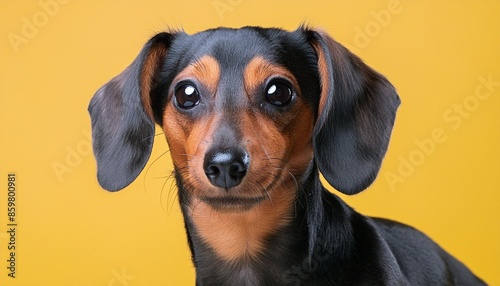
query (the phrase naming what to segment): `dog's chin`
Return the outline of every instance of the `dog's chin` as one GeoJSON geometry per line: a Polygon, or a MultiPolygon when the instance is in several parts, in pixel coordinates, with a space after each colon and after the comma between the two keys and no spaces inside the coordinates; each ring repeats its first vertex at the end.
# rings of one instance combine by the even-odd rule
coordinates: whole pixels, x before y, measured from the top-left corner
{"type": "Polygon", "coordinates": [[[265,196],[255,197],[247,197],[225,196],[219,197],[201,197],[200,199],[215,210],[222,212],[244,212],[249,210],[258,205],[267,198],[265,196]]]}

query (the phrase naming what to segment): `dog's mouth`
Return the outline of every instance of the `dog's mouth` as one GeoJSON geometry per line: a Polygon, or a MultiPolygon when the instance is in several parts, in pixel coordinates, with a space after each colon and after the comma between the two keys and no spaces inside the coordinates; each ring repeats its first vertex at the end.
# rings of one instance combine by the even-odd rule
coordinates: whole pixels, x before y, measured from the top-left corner
{"type": "Polygon", "coordinates": [[[238,197],[234,196],[212,197],[205,197],[207,196],[199,198],[204,202],[213,208],[217,210],[224,211],[244,211],[248,210],[257,205],[266,199],[266,196],[254,197],[238,197]]]}

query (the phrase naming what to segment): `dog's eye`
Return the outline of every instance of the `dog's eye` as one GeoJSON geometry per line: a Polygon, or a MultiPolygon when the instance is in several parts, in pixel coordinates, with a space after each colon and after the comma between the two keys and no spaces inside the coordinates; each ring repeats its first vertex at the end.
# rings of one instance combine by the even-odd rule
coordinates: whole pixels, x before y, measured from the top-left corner
{"type": "Polygon", "coordinates": [[[292,91],[290,87],[286,84],[282,82],[278,82],[274,81],[269,84],[268,85],[266,89],[266,99],[272,104],[276,106],[281,107],[286,105],[291,101],[292,97],[292,91]]]}
{"type": "Polygon", "coordinates": [[[175,92],[175,99],[176,103],[180,108],[185,109],[189,109],[194,107],[199,104],[200,100],[200,95],[197,89],[193,85],[189,84],[184,84],[177,88],[175,92]]]}

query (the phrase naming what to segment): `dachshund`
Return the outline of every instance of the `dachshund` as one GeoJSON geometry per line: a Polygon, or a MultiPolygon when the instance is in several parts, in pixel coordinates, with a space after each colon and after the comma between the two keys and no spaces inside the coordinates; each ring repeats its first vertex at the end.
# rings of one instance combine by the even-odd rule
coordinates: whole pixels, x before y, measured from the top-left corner
{"type": "Polygon", "coordinates": [[[361,215],[322,185],[320,175],[339,192],[350,195],[363,191],[375,180],[387,148],[400,99],[391,83],[323,31],[303,26],[294,31],[263,27],[216,28],[190,35],[182,31],[161,32],[150,39],[130,66],[99,89],[90,101],[89,108],[92,126],[93,148],[97,163],[97,178],[102,188],[113,192],[124,188],[136,179],[149,159],[155,135],[155,123],[161,127],[168,143],[189,245],[196,272],[196,285],[481,285],[486,284],[424,234],[409,226],[394,221],[361,215]]]}

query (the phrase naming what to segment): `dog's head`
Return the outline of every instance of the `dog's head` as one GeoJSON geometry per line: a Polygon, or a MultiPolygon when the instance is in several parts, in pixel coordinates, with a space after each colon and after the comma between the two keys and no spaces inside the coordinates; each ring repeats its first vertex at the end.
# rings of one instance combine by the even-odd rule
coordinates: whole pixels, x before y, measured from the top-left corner
{"type": "Polygon", "coordinates": [[[375,178],[387,148],[399,99],[393,87],[384,77],[367,66],[357,57],[324,33],[302,27],[293,32],[253,27],[247,27],[240,29],[219,28],[189,35],[182,32],[160,33],[149,40],[133,63],[124,71],[102,87],[95,95],[89,106],[92,122],[94,152],[98,162],[98,179],[102,187],[111,191],[120,190],[132,182],[144,167],[150,155],[154,137],[154,121],[161,126],[168,142],[178,182],[189,195],[219,210],[247,209],[265,200],[279,200],[285,197],[292,197],[306,170],[316,166],[332,186],[345,194],[355,194],[369,186],[375,178]]]}

